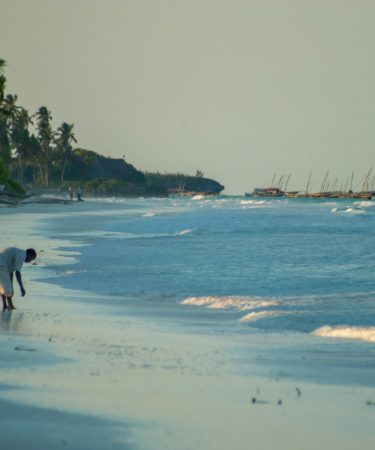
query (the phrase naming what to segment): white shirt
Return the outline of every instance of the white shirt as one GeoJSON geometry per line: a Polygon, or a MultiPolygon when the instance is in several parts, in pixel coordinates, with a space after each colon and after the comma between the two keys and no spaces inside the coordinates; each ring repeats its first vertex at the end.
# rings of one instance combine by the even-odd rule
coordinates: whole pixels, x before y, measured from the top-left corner
{"type": "Polygon", "coordinates": [[[0,266],[6,268],[9,272],[17,271],[21,271],[22,266],[26,258],[26,251],[19,249],[15,247],[8,247],[0,250],[0,266]]]}

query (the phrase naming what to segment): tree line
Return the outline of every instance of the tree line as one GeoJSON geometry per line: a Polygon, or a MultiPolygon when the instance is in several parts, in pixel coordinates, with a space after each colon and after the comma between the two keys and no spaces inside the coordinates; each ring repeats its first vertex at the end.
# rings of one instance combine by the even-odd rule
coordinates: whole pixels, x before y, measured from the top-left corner
{"type": "Polygon", "coordinates": [[[73,154],[73,143],[77,142],[73,131],[74,125],[63,122],[57,129],[53,129],[51,111],[45,106],[41,106],[34,114],[30,114],[27,109],[19,104],[17,95],[6,93],[6,81],[5,73],[6,61],[0,58],[0,163],[8,173],[13,172],[17,173],[17,180],[23,185],[26,169],[31,172],[33,181],[47,187],[57,180],[63,182],[67,166],[73,154]]]}

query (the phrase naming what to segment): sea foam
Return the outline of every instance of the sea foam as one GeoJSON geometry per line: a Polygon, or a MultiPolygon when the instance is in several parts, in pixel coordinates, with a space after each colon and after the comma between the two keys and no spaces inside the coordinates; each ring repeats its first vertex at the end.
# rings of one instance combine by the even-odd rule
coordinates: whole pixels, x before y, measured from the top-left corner
{"type": "Polygon", "coordinates": [[[375,327],[360,327],[338,326],[334,327],[328,326],[324,326],[315,330],[312,334],[323,337],[360,340],[368,342],[375,342],[375,327]]]}
{"type": "Polygon", "coordinates": [[[190,297],[183,300],[181,304],[187,305],[200,306],[204,306],[208,308],[219,309],[228,309],[232,308],[236,309],[240,311],[244,311],[251,310],[259,308],[265,308],[271,306],[275,306],[279,304],[276,299],[266,299],[254,297],[238,296],[208,296],[204,297],[190,297]]]}
{"type": "Polygon", "coordinates": [[[178,232],[175,234],[181,236],[184,235],[189,234],[193,231],[190,229],[187,229],[183,230],[179,232],[178,232]]]}
{"type": "Polygon", "coordinates": [[[270,201],[258,200],[241,200],[240,203],[241,207],[244,208],[263,208],[271,206],[271,202],[270,201]]]}
{"type": "Polygon", "coordinates": [[[363,209],[361,209],[357,207],[348,207],[344,208],[334,208],[330,211],[333,213],[342,214],[366,214],[367,211],[363,209]]]}
{"type": "Polygon", "coordinates": [[[260,311],[258,312],[252,312],[242,317],[239,321],[243,323],[244,322],[250,322],[258,320],[262,318],[263,318],[276,315],[279,313],[275,311],[260,311]]]}

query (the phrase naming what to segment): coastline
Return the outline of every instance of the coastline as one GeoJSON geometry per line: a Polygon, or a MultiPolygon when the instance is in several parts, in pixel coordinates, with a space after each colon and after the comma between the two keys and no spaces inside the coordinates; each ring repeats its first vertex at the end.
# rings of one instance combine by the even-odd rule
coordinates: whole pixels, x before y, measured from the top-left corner
{"type": "MultiPolygon", "coordinates": [[[[244,344],[243,337],[201,333],[192,334],[166,320],[155,319],[149,314],[132,314],[131,308],[125,308],[122,314],[104,297],[96,296],[89,292],[69,290],[48,283],[49,263],[74,258],[74,252],[62,251],[61,247],[73,247],[71,243],[51,239],[39,219],[60,214],[69,205],[32,205],[16,209],[0,208],[0,226],[7,231],[0,237],[0,245],[27,246],[31,239],[40,252],[37,266],[25,266],[23,271],[27,293],[25,299],[16,298],[17,311],[2,313],[0,332],[0,405],[9,413],[0,419],[1,427],[0,443],[5,448],[38,449],[48,445],[78,449],[94,448],[151,449],[239,449],[249,445],[266,449],[315,449],[318,441],[321,449],[353,450],[359,446],[367,449],[375,440],[372,430],[375,407],[367,402],[375,401],[375,389],[369,387],[324,385],[298,380],[273,379],[257,375],[255,359],[240,363],[236,358],[244,344]]],[[[74,210],[85,212],[81,206],[74,210]]]]}

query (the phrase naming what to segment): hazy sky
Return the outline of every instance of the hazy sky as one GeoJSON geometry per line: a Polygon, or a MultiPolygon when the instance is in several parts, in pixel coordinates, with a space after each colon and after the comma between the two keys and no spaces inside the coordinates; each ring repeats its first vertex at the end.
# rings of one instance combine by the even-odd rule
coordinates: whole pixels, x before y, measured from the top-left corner
{"type": "Polygon", "coordinates": [[[241,193],[270,184],[273,174],[292,174],[290,188],[304,188],[311,169],[313,186],[318,189],[326,170],[343,180],[355,170],[357,183],[371,166],[375,166],[375,1],[369,0],[0,0],[0,57],[7,61],[8,93],[18,94],[20,103],[34,113],[42,105],[51,109],[55,128],[63,121],[74,124],[79,146],[113,157],[123,157],[141,170],[178,171],[193,174],[199,169],[226,185],[226,193],[241,193]]]}

